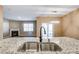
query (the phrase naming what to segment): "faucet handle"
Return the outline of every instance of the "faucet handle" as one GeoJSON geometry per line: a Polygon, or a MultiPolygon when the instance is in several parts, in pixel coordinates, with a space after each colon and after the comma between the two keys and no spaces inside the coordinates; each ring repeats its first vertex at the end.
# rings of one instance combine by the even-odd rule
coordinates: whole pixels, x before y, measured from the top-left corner
{"type": "Polygon", "coordinates": [[[50,42],[50,39],[48,39],[48,42],[50,42]]]}

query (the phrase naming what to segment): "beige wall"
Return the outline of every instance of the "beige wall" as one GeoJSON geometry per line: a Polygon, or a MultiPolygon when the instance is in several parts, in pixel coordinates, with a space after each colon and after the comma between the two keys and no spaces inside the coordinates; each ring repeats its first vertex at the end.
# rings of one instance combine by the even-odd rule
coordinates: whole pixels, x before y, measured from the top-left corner
{"type": "Polygon", "coordinates": [[[3,39],[3,8],[0,4],[0,39],[3,39]]]}
{"type": "Polygon", "coordinates": [[[64,36],[71,37],[79,39],[79,9],[76,10],[72,12],[67,15],[66,14],[63,18],[62,16],[62,21],[63,33],[64,36]]]}
{"type": "Polygon", "coordinates": [[[10,29],[19,29],[20,25],[20,22],[16,21],[9,21],[9,25],[10,29]]]}
{"type": "MultiPolygon", "coordinates": [[[[40,36],[40,28],[42,23],[50,23],[48,22],[55,20],[53,21],[57,20],[61,22],[59,24],[55,24],[54,27],[54,35],[55,37],[58,36],[56,37],[60,36],[64,36],[71,37],[79,39],[79,9],[76,10],[62,17],[58,18],[57,18],[50,16],[44,17],[40,16],[36,18],[36,22],[37,26],[36,24],[36,30],[35,31],[37,32],[34,32],[34,35],[38,37],[40,36]]],[[[27,34],[22,31],[23,30],[22,27],[22,23],[20,22],[14,21],[10,21],[10,29],[18,29],[18,27],[21,31],[20,35],[23,36],[24,36],[26,35],[27,34]]],[[[3,10],[1,6],[0,7],[0,39],[4,38],[3,37],[3,28],[2,30],[3,24],[3,17],[2,19],[3,15],[2,16],[3,12],[2,14],[3,10]]]]}
{"type": "Polygon", "coordinates": [[[55,36],[59,37],[57,36],[62,36],[62,31],[61,26],[61,19],[59,18],[55,18],[51,16],[43,17],[41,16],[36,18],[37,22],[37,37],[41,36],[40,35],[40,28],[42,23],[49,23],[51,21],[55,21],[56,20],[60,21],[60,23],[58,24],[54,24],[54,36],[57,37],[55,36]]]}
{"type": "Polygon", "coordinates": [[[35,25],[36,27],[36,22],[34,21],[28,21],[24,22],[24,21],[19,23],[21,24],[20,27],[20,34],[21,36],[32,36],[36,37],[36,29],[35,25]],[[34,25],[34,31],[30,33],[32,34],[30,35],[29,34],[29,32],[24,32],[23,27],[23,23],[33,23],[34,25]]]}
{"type": "Polygon", "coordinates": [[[57,36],[63,36],[61,37],[65,36],[79,39],[79,9],[76,10],[64,16],[59,18],[55,18],[50,16],[45,17],[39,16],[41,17],[37,17],[37,37],[41,36],[40,35],[40,27],[42,23],[49,23],[51,21],[55,20],[59,20],[60,22],[60,24],[55,24],[54,27],[54,36],[57,37],[55,36],[59,37],[57,36]]]}
{"type": "MultiPolygon", "coordinates": [[[[9,21],[9,26],[10,26],[10,29],[19,29],[20,30],[20,36],[28,36],[28,33],[23,31],[23,23],[28,23],[29,21],[27,21],[25,22],[25,21],[9,21]]],[[[32,36],[36,36],[36,28],[34,28],[34,31],[32,32],[32,36]]],[[[32,21],[34,23],[34,25],[37,25],[35,24],[35,21],[32,21]]],[[[30,21],[31,22],[31,21],[30,21]]]]}

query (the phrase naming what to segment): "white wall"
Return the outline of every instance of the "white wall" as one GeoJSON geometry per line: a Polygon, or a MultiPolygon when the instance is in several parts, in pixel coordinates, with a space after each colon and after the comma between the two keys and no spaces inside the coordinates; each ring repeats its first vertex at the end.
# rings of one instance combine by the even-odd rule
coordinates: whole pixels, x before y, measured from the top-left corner
{"type": "Polygon", "coordinates": [[[9,21],[4,19],[3,22],[3,37],[9,36],[9,21]]]}

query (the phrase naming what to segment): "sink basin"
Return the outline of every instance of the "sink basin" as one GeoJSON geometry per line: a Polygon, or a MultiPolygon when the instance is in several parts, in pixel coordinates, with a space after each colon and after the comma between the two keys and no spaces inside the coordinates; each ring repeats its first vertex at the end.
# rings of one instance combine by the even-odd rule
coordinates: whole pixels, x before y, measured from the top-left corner
{"type": "Polygon", "coordinates": [[[45,42],[39,43],[38,47],[36,44],[37,43],[31,42],[30,43],[30,48],[29,45],[28,47],[29,42],[24,42],[18,49],[18,51],[26,52],[24,51],[31,49],[30,50],[36,49],[37,50],[38,50],[41,43],[42,46],[40,47],[42,48],[41,51],[62,51],[62,48],[55,43],[52,42],[48,43],[50,42],[45,42]],[[29,47],[29,49],[27,48],[29,47]]]}

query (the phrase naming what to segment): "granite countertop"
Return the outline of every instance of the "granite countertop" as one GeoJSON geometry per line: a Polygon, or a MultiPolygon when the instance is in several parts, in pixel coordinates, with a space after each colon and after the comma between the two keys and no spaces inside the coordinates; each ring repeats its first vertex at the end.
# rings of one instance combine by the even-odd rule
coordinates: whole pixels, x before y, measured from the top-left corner
{"type": "MultiPolygon", "coordinates": [[[[24,42],[31,41],[34,39],[35,41],[38,41],[40,39],[36,37],[15,37],[13,38],[9,38],[1,40],[0,41],[0,53],[3,54],[7,53],[11,54],[18,53],[42,53],[43,54],[44,53],[48,54],[46,53],[59,54],[70,54],[75,53],[73,54],[78,53],[79,53],[79,40],[73,38],[65,37],[54,37],[51,39],[50,40],[50,41],[55,43],[61,47],[62,49],[62,51],[51,51],[53,52],[49,51],[42,51],[38,52],[34,51],[34,52],[33,51],[25,52],[17,52],[18,47],[24,43],[24,42]],[[35,39],[36,39],[37,40],[35,40],[35,39]]],[[[47,40],[42,40],[45,41],[47,40]]]]}

